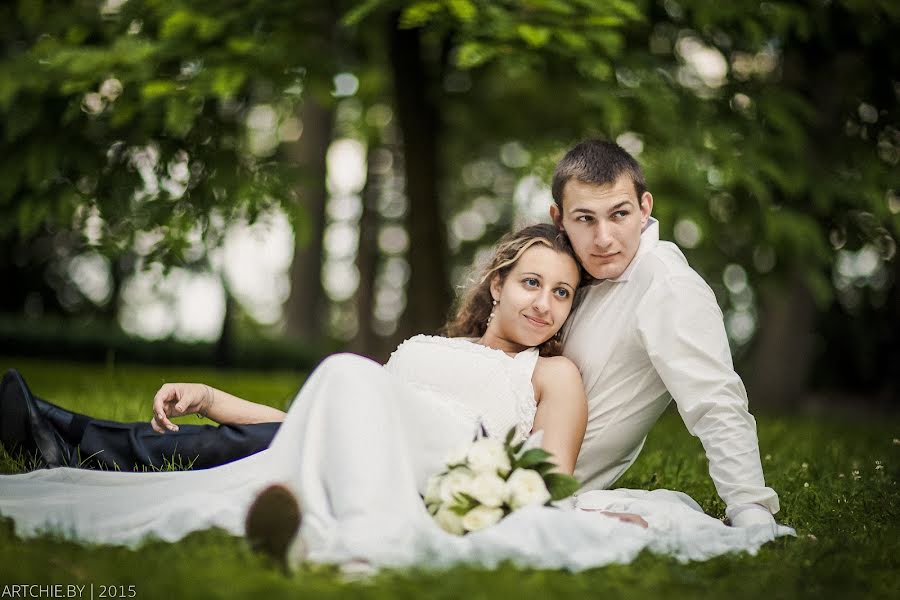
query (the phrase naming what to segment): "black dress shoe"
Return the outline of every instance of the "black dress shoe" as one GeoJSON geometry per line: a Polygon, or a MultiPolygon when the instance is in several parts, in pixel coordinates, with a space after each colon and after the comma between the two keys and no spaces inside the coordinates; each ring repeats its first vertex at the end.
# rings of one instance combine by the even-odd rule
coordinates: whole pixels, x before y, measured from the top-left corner
{"type": "Polygon", "coordinates": [[[63,440],[53,426],[43,418],[25,381],[15,369],[9,369],[0,383],[0,440],[9,452],[19,452],[32,455],[49,467],[67,466],[71,463],[73,456],[72,447],[63,440]]]}
{"type": "Polygon", "coordinates": [[[21,378],[16,370],[10,369],[4,375],[0,384],[0,441],[9,453],[20,452],[34,454],[38,451],[30,432],[30,416],[26,397],[27,389],[20,385],[21,378]]]}

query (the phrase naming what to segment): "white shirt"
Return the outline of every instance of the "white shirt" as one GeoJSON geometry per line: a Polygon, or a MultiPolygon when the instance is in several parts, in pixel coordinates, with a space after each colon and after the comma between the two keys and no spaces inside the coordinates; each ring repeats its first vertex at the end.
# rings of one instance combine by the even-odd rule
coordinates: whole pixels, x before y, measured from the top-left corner
{"type": "Polygon", "coordinates": [[[673,398],[689,432],[700,439],[708,457],[710,475],[732,518],[749,504],[759,504],[773,514],[780,509],[776,492],[765,485],[759,455],[755,421],[748,411],[747,393],[739,376],[735,373],[720,308],[711,289],[689,265],[677,245],[659,241],[659,224],[652,219],[641,235],[641,242],[634,259],[619,278],[599,281],[579,291],[574,312],[564,328],[563,353],[579,367],[588,397],[588,419],[586,435],[576,464],[575,477],[583,483],[582,490],[605,489],[612,485],[637,458],[649,431],[673,398]]]}

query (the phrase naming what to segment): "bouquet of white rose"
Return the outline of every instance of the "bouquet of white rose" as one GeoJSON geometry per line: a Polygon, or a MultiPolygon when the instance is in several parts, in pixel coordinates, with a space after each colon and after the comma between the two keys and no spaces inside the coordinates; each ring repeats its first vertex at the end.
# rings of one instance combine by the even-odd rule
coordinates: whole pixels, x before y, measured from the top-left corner
{"type": "Polygon", "coordinates": [[[503,442],[486,436],[482,427],[471,444],[457,449],[448,456],[446,470],[429,478],[424,499],[429,512],[444,530],[459,535],[478,530],[498,522],[513,511],[526,506],[547,505],[570,496],[579,488],[578,482],[569,475],[553,472],[556,465],[548,460],[552,455],[539,447],[530,447],[536,438],[513,444],[515,430],[511,429],[503,442]]]}

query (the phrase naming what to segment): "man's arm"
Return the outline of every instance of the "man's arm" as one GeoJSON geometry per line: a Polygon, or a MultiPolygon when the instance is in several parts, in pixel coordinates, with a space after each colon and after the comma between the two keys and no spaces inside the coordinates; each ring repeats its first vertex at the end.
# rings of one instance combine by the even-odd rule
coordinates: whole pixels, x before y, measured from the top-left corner
{"type": "Polygon", "coordinates": [[[181,416],[198,413],[220,424],[248,424],[268,422],[282,422],[286,413],[275,408],[247,401],[205,384],[191,383],[174,383],[163,385],[154,397],[152,427],[159,433],[178,430],[178,426],[170,421],[169,417],[181,416]]]}
{"type": "Polygon", "coordinates": [[[761,518],[761,508],[773,515],[779,510],[778,495],[765,484],[759,454],[755,420],[749,412],[745,386],[734,370],[721,312],[709,287],[698,277],[672,277],[654,284],[637,307],[638,330],[651,361],[671,395],[689,432],[701,440],[709,461],[709,471],[719,495],[726,503],[728,516],[739,524],[761,518]]]}

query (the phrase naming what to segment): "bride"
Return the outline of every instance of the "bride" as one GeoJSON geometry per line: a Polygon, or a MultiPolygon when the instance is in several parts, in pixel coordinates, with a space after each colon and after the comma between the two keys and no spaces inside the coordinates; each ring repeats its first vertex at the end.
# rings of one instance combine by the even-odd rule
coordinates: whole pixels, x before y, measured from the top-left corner
{"type": "Polygon", "coordinates": [[[443,469],[446,453],[471,439],[480,426],[496,437],[513,427],[519,440],[541,431],[541,446],[553,455],[558,471],[572,474],[585,429],[587,410],[579,373],[572,363],[559,355],[558,331],[570,313],[581,272],[566,238],[552,225],[536,225],[502,239],[478,282],[468,291],[446,331],[452,337],[416,336],[402,343],[384,366],[356,355],[340,354],[326,359],[310,376],[286,414],[199,384],[164,385],[155,398],[153,427],[162,432],[177,428],[168,417],[199,412],[222,424],[284,420],[269,449],[223,466],[200,471],[153,473],[100,472],[63,468],[0,477],[0,514],[13,518],[20,537],[53,530],[86,541],[134,545],[151,536],[173,542],[194,531],[218,526],[238,536],[264,522],[271,506],[302,506],[302,519],[292,520],[291,510],[282,510],[282,528],[292,540],[288,556],[294,565],[302,560],[343,564],[359,560],[376,567],[413,565],[447,566],[461,561],[490,566],[509,559],[523,566],[578,569],[630,560],[645,548],[687,559],[700,559],[735,550],[755,551],[762,543],[791,530],[733,529],[704,514],[690,498],[674,491],[590,491],[560,506],[522,508],[495,525],[462,537],[446,533],[431,518],[421,498],[428,478],[443,469]]]}

